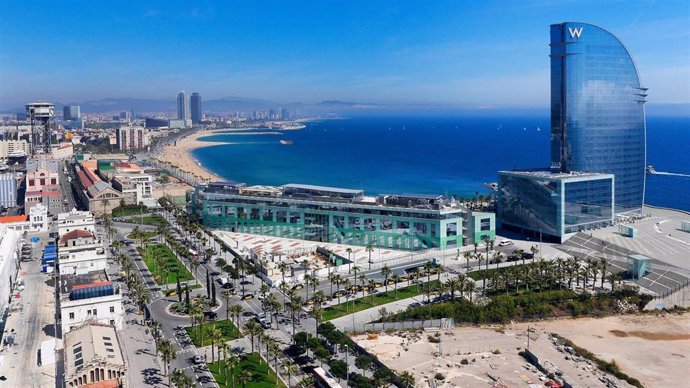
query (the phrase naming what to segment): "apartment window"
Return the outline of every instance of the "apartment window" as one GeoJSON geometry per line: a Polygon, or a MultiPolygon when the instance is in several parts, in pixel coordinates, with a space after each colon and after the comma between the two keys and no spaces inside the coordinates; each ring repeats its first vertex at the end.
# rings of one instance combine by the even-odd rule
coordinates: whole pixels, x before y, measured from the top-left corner
{"type": "Polygon", "coordinates": [[[92,313],[94,316],[97,315],[97,309],[93,309],[92,312],[92,313]]]}
{"type": "Polygon", "coordinates": [[[489,231],[490,229],[490,218],[480,219],[480,230],[483,231],[489,231]]]}
{"type": "Polygon", "coordinates": [[[75,316],[74,312],[70,312],[69,315],[69,319],[74,319],[75,317],[75,316]]]}
{"type": "Polygon", "coordinates": [[[110,306],[110,313],[114,313],[115,312],[115,308],[114,306],[110,306]]]}

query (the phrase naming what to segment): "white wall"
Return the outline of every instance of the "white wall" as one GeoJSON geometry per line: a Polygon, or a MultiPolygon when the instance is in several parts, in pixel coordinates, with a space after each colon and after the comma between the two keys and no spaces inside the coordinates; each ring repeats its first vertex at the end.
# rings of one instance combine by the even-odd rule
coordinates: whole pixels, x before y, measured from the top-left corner
{"type": "Polygon", "coordinates": [[[107,324],[111,324],[111,320],[114,321],[114,325],[117,330],[122,330],[123,324],[123,319],[122,297],[120,293],[114,295],[85,299],[70,301],[71,300],[61,301],[62,332],[65,333],[89,320],[95,319],[100,323],[107,324]],[[70,318],[70,313],[74,313],[74,318],[70,318]],[[113,307],[114,312],[110,312],[110,307],[113,307]],[[96,308],[96,315],[91,314],[96,308]]]}
{"type": "Polygon", "coordinates": [[[19,250],[21,247],[21,237],[19,233],[0,224],[0,312],[1,314],[8,305],[8,301],[11,290],[10,276],[13,284],[16,280],[17,270],[17,266],[19,255],[19,250]]]}

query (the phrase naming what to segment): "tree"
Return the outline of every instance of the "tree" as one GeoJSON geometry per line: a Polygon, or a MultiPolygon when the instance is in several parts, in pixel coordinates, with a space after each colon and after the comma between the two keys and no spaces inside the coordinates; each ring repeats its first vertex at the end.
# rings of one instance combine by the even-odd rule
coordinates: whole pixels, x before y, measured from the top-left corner
{"type": "Polygon", "coordinates": [[[414,387],[415,383],[414,377],[411,373],[407,371],[403,371],[400,375],[399,377],[400,381],[403,385],[406,388],[414,387]]]}
{"type": "Polygon", "coordinates": [[[251,342],[251,353],[255,352],[254,351],[254,343],[255,337],[259,335],[261,331],[263,331],[261,327],[255,320],[251,320],[247,322],[246,322],[244,326],[244,330],[245,334],[249,335],[251,339],[250,344],[251,342]]]}
{"type": "Polygon", "coordinates": [[[368,289],[367,291],[371,297],[371,305],[374,306],[374,298],[376,290],[375,287],[375,282],[373,279],[369,279],[368,282],[367,287],[368,285],[368,289]]]}
{"type": "Polygon", "coordinates": [[[386,263],[382,268],[381,271],[384,277],[384,283],[386,292],[387,292],[388,282],[388,278],[391,272],[392,272],[390,268],[386,263]]]}
{"type": "Polygon", "coordinates": [[[232,292],[231,294],[230,290],[224,290],[221,294],[221,295],[225,301],[226,307],[226,320],[230,319],[229,318],[230,308],[229,300],[232,296],[232,292]]]}
{"type": "Polygon", "coordinates": [[[347,376],[347,364],[344,360],[334,359],[329,362],[330,370],[331,374],[336,377],[340,379],[345,379],[347,376]]]}
{"type": "Polygon", "coordinates": [[[169,340],[161,340],[158,347],[165,366],[164,372],[164,376],[167,376],[169,367],[171,361],[176,360],[177,354],[172,344],[169,340]]]}
{"type": "Polygon", "coordinates": [[[391,277],[394,282],[394,289],[395,299],[397,299],[397,285],[400,280],[400,276],[397,274],[393,274],[392,277],[391,277]]]}
{"type": "Polygon", "coordinates": [[[185,374],[183,370],[178,369],[174,369],[171,374],[170,381],[177,388],[191,388],[195,385],[193,381],[189,376],[185,374]]]}
{"type": "Polygon", "coordinates": [[[371,243],[369,243],[368,245],[367,243],[365,250],[368,254],[369,259],[368,260],[368,269],[371,269],[372,262],[371,255],[372,251],[373,253],[373,248],[371,243]]]}
{"type": "Polygon", "coordinates": [[[348,255],[348,272],[349,274],[352,273],[352,269],[351,265],[352,263],[351,258],[352,248],[347,247],[346,251],[348,255]]]}
{"type": "MultiPolygon", "coordinates": [[[[239,327],[239,318],[242,313],[243,313],[244,309],[241,305],[237,304],[233,304],[229,309],[235,319],[235,325],[238,329],[239,327]]],[[[239,333],[237,333],[237,338],[239,338],[239,333]]]]}
{"type": "Polygon", "coordinates": [[[365,373],[371,367],[372,363],[372,359],[370,356],[366,355],[361,355],[363,356],[358,356],[355,360],[355,366],[360,369],[365,373]]]}
{"type": "Polygon", "coordinates": [[[451,300],[455,301],[454,300],[454,296],[456,290],[457,292],[461,287],[459,282],[458,279],[448,279],[445,283],[445,284],[451,295],[451,300]]]}
{"type": "Polygon", "coordinates": [[[223,335],[220,329],[213,327],[209,335],[211,341],[212,359],[212,363],[215,362],[215,345],[221,343],[223,339],[223,335]]]}
{"type": "Polygon", "coordinates": [[[241,360],[236,354],[232,353],[225,361],[224,378],[226,385],[227,383],[227,372],[229,368],[231,375],[232,388],[235,386],[235,379],[236,369],[240,364],[241,360]]]}
{"type": "Polygon", "coordinates": [[[243,388],[245,388],[247,383],[253,381],[253,374],[248,370],[243,370],[239,375],[237,380],[241,383],[243,388]]]}
{"type": "Polygon", "coordinates": [[[311,388],[315,386],[314,376],[310,375],[305,375],[300,381],[297,386],[300,388],[311,388]]]}
{"type": "Polygon", "coordinates": [[[357,284],[357,273],[361,270],[360,267],[356,266],[353,266],[352,268],[352,272],[354,272],[354,285],[356,288],[357,284]]]}

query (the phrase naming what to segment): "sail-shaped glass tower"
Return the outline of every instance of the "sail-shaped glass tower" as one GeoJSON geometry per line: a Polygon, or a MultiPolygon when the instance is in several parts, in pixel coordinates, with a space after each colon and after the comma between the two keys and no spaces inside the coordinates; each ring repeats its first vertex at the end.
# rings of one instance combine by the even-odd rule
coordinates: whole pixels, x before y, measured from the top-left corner
{"type": "Polygon", "coordinates": [[[567,22],[551,25],[551,169],[553,173],[586,172],[606,173],[615,175],[615,213],[641,211],[644,199],[646,151],[646,131],[644,105],[647,89],[641,86],[634,60],[624,45],[611,33],[599,27],[587,23],[567,22]]]}

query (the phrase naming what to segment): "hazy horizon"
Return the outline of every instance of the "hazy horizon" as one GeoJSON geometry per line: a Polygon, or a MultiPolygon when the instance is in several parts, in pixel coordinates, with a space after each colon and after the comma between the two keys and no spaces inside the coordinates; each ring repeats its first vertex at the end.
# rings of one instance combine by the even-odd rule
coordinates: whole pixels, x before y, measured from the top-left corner
{"type": "Polygon", "coordinates": [[[3,22],[0,31],[3,48],[0,57],[0,108],[11,109],[37,99],[63,103],[125,97],[171,101],[180,90],[200,93],[206,101],[230,96],[290,103],[314,104],[324,100],[352,101],[370,104],[434,109],[542,109],[549,105],[549,25],[573,19],[598,25],[619,36],[635,58],[643,85],[649,88],[649,105],[690,104],[690,8],[685,1],[639,1],[621,2],[533,0],[518,3],[437,1],[431,2],[343,2],[297,1],[293,2],[237,1],[229,5],[172,1],[158,2],[6,2],[0,11],[3,22]]]}

